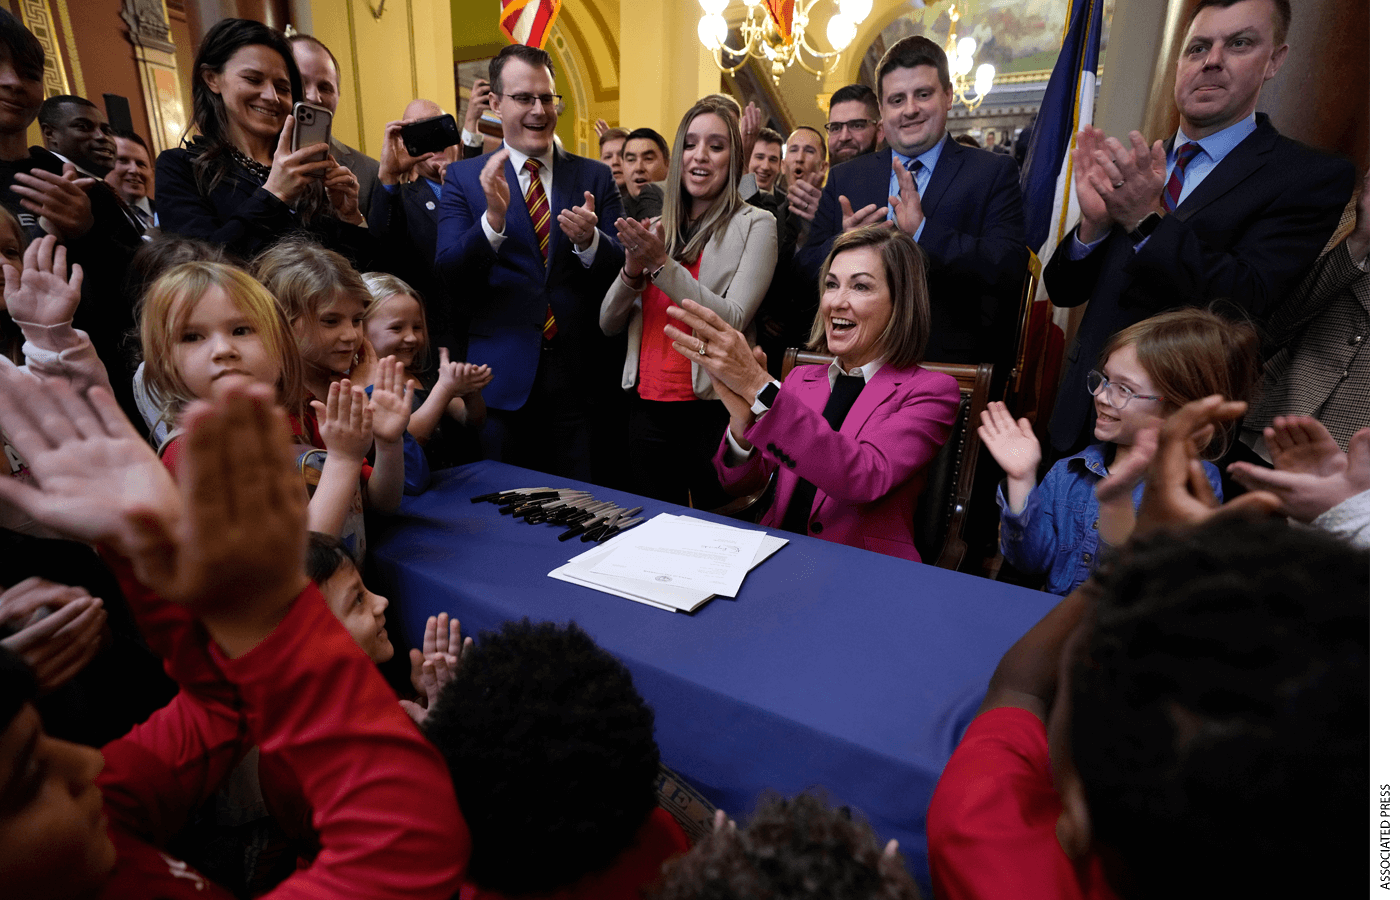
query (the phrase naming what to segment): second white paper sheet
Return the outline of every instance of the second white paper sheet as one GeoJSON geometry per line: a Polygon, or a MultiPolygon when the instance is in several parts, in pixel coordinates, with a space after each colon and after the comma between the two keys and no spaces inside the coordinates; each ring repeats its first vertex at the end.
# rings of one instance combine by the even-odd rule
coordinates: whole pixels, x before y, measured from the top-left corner
{"type": "Polygon", "coordinates": [[[685,517],[659,517],[637,528],[627,541],[591,569],[596,573],[702,591],[728,597],[736,595],[762,543],[764,533],[705,522],[685,517]]]}

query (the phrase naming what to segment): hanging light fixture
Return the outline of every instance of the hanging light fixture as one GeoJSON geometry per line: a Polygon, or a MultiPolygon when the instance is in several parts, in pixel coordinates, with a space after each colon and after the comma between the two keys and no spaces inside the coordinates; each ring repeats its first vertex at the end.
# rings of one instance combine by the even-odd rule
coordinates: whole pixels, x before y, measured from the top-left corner
{"type": "Polygon", "coordinates": [[[765,59],[770,66],[775,84],[789,67],[799,66],[814,75],[822,76],[833,68],[843,50],[854,40],[858,27],[870,13],[873,0],[743,0],[746,10],[745,18],[738,28],[742,45],[737,50],[727,44],[729,25],[723,14],[728,5],[727,0],[698,0],[705,15],[699,20],[698,33],[702,45],[713,54],[716,66],[725,74],[732,74],[752,57],[765,59]],[[808,30],[813,9],[820,1],[834,4],[838,10],[829,17],[825,36],[834,50],[827,52],[820,51],[811,45],[808,30]],[[725,65],[727,57],[733,65],[725,65]]]}
{"type": "Polygon", "coordinates": [[[986,63],[976,66],[974,74],[975,54],[978,46],[976,39],[970,36],[959,39],[957,35],[958,11],[955,3],[948,8],[949,24],[949,36],[945,46],[949,62],[953,97],[970,111],[979,107],[992,88],[996,73],[993,65],[986,63]]]}

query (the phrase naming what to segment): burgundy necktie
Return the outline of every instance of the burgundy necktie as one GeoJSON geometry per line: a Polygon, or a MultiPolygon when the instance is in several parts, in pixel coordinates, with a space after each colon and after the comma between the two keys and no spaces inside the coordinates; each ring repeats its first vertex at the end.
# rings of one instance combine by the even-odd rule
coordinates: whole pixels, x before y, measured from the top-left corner
{"type": "Polygon", "coordinates": [[[1190,162],[1202,149],[1198,143],[1189,141],[1181,146],[1171,174],[1163,190],[1162,201],[1164,207],[1169,213],[1174,211],[1178,205],[1184,181],[1186,167],[1190,162]]]}
{"type": "MultiPolygon", "coordinates": [[[[529,173],[530,179],[525,199],[527,208],[543,259],[547,266],[550,235],[550,216],[549,201],[545,194],[540,176],[541,163],[532,157],[525,161],[524,166],[529,173]]],[[[551,340],[558,332],[558,326],[551,307],[547,304],[543,335],[546,340],[551,340]]]]}

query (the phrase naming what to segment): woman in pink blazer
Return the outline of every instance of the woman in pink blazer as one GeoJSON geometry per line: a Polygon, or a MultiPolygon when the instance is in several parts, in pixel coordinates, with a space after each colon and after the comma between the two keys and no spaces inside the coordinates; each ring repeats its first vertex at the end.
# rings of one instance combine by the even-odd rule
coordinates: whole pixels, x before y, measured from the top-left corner
{"type": "Polygon", "coordinates": [[[958,383],[947,375],[925,371],[917,366],[928,338],[930,314],[922,254],[910,237],[882,225],[852,230],[838,238],[821,271],[822,297],[808,347],[837,357],[832,367],[796,367],[781,386],[769,378],[761,350],[750,349],[742,334],[711,311],[688,299],[667,313],[690,330],[666,327],[676,350],[706,370],[731,420],[714,460],[721,483],[734,495],[754,491],[776,470],[776,499],[760,523],[916,561],[920,560],[913,539],[913,514],[929,465],[949,434],[959,400],[958,383]]]}

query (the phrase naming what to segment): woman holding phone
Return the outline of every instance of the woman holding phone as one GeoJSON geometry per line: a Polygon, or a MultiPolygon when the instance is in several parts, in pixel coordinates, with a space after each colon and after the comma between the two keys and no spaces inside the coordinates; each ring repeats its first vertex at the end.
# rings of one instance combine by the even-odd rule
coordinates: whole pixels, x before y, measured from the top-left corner
{"type": "Polygon", "coordinates": [[[745,204],[737,190],[745,165],[737,118],[718,102],[703,98],[684,115],[675,138],[676,155],[667,176],[660,220],[618,219],[618,238],[625,251],[624,265],[601,305],[600,324],[606,335],[628,329],[628,346],[621,387],[637,391],[629,423],[629,451],[636,493],[702,508],[720,505],[726,498],[708,459],[728,417],[705,369],[677,353],[663,331],[669,322],[666,309],[688,298],[710,310],[736,330],[747,331],[772,278],[777,256],[776,222],[770,213],[745,204]]]}
{"type": "Polygon", "coordinates": [[[202,40],[194,65],[191,127],[200,134],[185,146],[160,153],[155,166],[157,212],[164,230],[218,245],[246,260],[291,231],[305,231],[320,243],[349,257],[360,268],[372,263],[372,245],[357,204],[358,182],[350,170],[334,161],[325,142],[294,148],[292,106],[303,98],[301,80],[288,41],[258,21],[227,18],[214,26],[202,40]]]}

